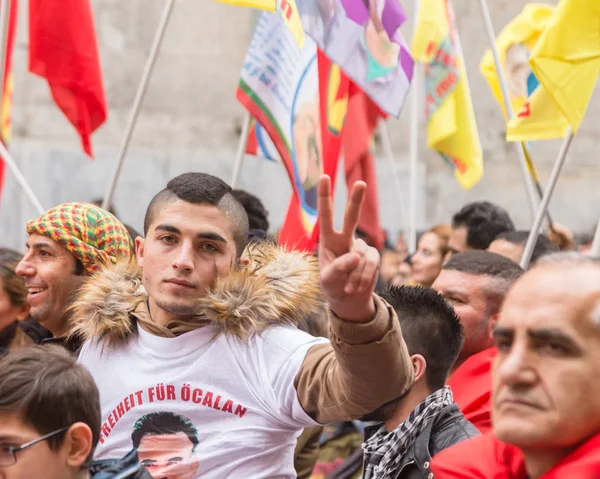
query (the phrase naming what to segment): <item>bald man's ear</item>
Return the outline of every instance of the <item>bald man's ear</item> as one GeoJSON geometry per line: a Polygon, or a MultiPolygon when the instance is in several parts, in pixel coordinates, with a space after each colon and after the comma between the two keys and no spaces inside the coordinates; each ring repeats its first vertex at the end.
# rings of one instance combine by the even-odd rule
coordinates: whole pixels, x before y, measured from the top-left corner
{"type": "Polygon", "coordinates": [[[488,325],[488,334],[490,339],[492,339],[493,332],[495,329],[499,319],[500,313],[501,312],[497,312],[495,313],[490,315],[490,317],[488,325]]]}
{"type": "Polygon", "coordinates": [[[136,253],[137,263],[140,268],[143,268],[144,249],[144,245],[145,239],[139,236],[135,239],[135,249],[136,253]]]}

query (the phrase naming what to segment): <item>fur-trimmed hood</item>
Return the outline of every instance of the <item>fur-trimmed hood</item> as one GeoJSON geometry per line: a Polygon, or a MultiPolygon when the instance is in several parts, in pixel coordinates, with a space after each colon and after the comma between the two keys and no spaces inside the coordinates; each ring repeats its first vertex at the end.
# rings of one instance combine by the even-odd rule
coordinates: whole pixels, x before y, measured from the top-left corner
{"type": "MultiPolygon", "coordinates": [[[[318,264],[316,258],[297,252],[288,252],[277,246],[263,243],[249,245],[243,255],[249,259],[249,264],[233,271],[226,277],[218,279],[213,288],[199,302],[198,328],[208,320],[217,325],[222,333],[244,339],[272,325],[281,324],[292,324],[298,326],[307,323],[312,316],[324,314],[325,305],[319,284],[318,264]]],[[[121,263],[106,268],[92,276],[85,283],[72,307],[72,324],[71,333],[84,339],[99,338],[110,343],[124,340],[136,331],[135,318],[131,315],[148,297],[142,285],[141,270],[133,263],[121,263]]]]}

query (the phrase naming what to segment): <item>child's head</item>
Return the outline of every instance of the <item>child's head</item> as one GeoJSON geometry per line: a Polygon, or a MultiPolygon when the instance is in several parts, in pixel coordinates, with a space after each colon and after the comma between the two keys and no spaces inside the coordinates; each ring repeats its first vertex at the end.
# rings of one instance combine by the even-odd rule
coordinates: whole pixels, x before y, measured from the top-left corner
{"type": "Polygon", "coordinates": [[[77,478],[89,464],[100,434],[100,410],[98,390],[89,372],[63,349],[56,346],[34,346],[15,351],[0,361],[0,478],[5,479],[18,479],[43,478],[48,479],[77,478]]]}

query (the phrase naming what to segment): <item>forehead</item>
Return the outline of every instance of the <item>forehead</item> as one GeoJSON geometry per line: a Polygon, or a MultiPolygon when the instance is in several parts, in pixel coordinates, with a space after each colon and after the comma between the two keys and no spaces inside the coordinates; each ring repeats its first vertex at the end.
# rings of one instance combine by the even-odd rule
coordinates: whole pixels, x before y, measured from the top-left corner
{"type": "Polygon", "coordinates": [[[432,287],[437,291],[443,294],[444,292],[451,291],[469,293],[473,293],[481,290],[481,288],[486,278],[483,276],[479,276],[459,271],[453,270],[443,269],[434,283],[432,287]]]}
{"type": "Polygon", "coordinates": [[[162,451],[169,450],[169,451],[192,448],[193,444],[186,434],[182,432],[172,434],[156,435],[150,435],[144,436],[140,442],[140,450],[151,451],[162,451]]]}
{"type": "Polygon", "coordinates": [[[40,434],[16,412],[2,412],[0,415],[0,443],[10,439],[14,440],[24,438],[29,438],[40,434]]]}
{"type": "Polygon", "coordinates": [[[431,232],[427,232],[421,237],[419,242],[419,246],[423,247],[432,248],[436,248],[440,242],[440,239],[435,233],[431,232]]]}
{"type": "Polygon", "coordinates": [[[548,328],[559,329],[583,336],[596,341],[600,340],[600,322],[597,326],[592,319],[592,313],[597,307],[600,311],[600,271],[595,272],[591,275],[571,269],[552,270],[548,268],[537,268],[527,273],[515,285],[506,298],[499,321],[498,326],[517,329],[548,328]]]}
{"type": "Polygon", "coordinates": [[[515,244],[503,239],[494,240],[489,246],[488,251],[507,257],[514,260],[517,258],[515,262],[519,262],[521,258],[524,249],[524,245],[519,244],[515,244]]]}
{"type": "Polygon", "coordinates": [[[68,250],[59,244],[59,243],[48,236],[35,233],[31,233],[26,243],[29,248],[41,247],[45,247],[57,251],[63,251],[68,254],[68,250]]]}
{"type": "Polygon", "coordinates": [[[233,239],[232,222],[226,212],[213,205],[203,203],[201,204],[193,204],[180,200],[176,200],[165,204],[158,208],[149,229],[152,230],[159,225],[167,225],[176,227],[183,233],[195,234],[208,231],[217,232],[228,239],[233,239]]]}

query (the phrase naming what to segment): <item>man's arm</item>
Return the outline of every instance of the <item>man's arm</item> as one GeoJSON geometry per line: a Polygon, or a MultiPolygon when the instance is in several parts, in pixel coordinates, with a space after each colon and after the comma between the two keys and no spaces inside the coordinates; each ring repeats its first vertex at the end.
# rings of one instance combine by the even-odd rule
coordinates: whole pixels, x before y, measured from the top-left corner
{"type": "Polygon", "coordinates": [[[308,352],[294,382],[300,404],[306,413],[317,422],[321,424],[358,418],[399,397],[411,387],[414,380],[414,372],[395,311],[383,300],[375,295],[376,315],[371,321],[364,323],[354,323],[342,320],[330,312],[330,343],[312,347],[308,352]]]}
{"type": "Polygon", "coordinates": [[[368,246],[364,241],[354,239],[366,190],[365,182],[357,182],[354,186],[346,209],[342,231],[335,231],[333,227],[333,209],[330,180],[326,175],[320,178],[318,193],[318,209],[321,232],[319,251],[321,286],[329,308],[330,332],[331,345],[316,346],[310,349],[295,379],[295,385],[300,403],[305,411],[319,423],[358,418],[399,397],[412,385],[414,379],[412,365],[395,311],[374,293],[379,271],[380,256],[376,249],[368,246]]]}

